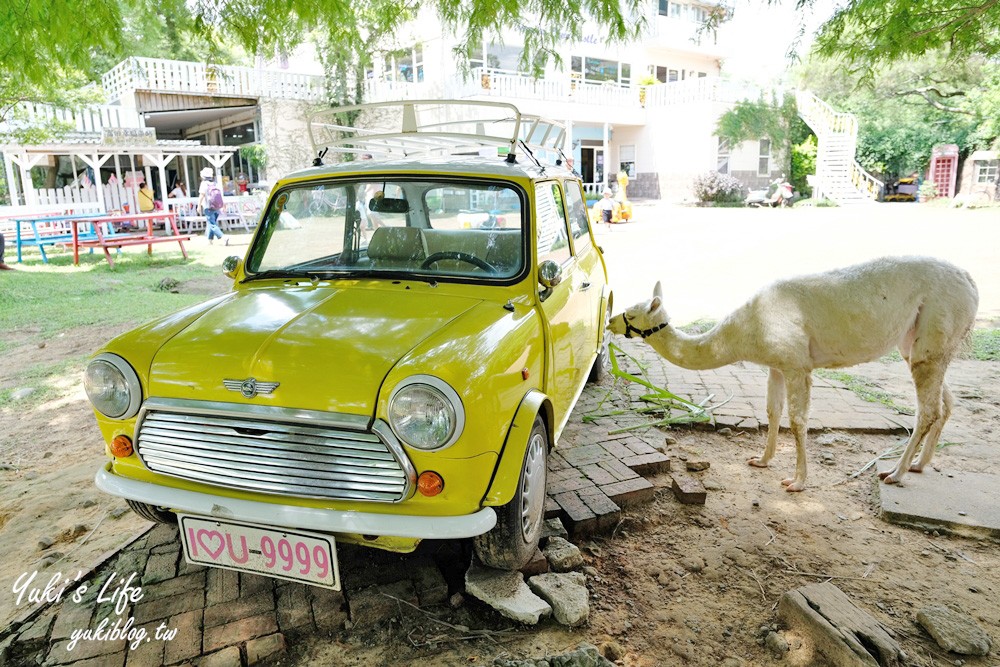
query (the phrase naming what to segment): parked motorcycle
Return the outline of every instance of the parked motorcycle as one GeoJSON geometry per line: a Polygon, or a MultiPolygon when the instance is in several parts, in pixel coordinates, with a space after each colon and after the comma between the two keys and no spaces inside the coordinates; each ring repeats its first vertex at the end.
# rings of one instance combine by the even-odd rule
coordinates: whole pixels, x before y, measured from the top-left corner
{"type": "Polygon", "coordinates": [[[792,186],[783,176],[772,181],[768,188],[756,190],[750,190],[745,200],[745,205],[751,207],[783,207],[788,206],[794,195],[792,186]]]}

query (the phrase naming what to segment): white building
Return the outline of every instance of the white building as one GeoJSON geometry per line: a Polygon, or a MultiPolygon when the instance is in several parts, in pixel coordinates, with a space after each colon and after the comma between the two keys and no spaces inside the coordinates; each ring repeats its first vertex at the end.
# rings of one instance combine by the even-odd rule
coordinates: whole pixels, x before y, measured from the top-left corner
{"type": "MultiPolygon", "coordinates": [[[[515,31],[477,47],[464,63],[454,50],[458,40],[443,30],[440,20],[430,13],[404,27],[375,59],[375,66],[365,73],[365,101],[453,98],[501,100],[515,104],[523,113],[542,115],[564,122],[569,130],[566,150],[592,193],[598,192],[622,170],[630,176],[629,197],[689,200],[692,177],[713,169],[733,174],[747,186],[759,186],[787,169],[787,158],[774,154],[766,139],[731,148],[721,144],[713,133],[719,116],[741,99],[758,99],[760,90],[724,80],[719,71],[728,54],[713,32],[701,30],[709,12],[720,4],[709,0],[649,0],[642,37],[630,44],[609,44],[599,24],[584,23],[580,41],[565,40],[557,48],[560,63],[549,61],[539,79],[521,70],[521,41],[515,31]]],[[[315,64],[297,69],[294,65],[232,67],[134,57],[119,64],[102,78],[113,112],[71,118],[81,129],[98,135],[109,125],[154,129],[157,139],[226,147],[260,144],[268,159],[263,168],[250,150],[237,152],[220,167],[233,180],[242,171],[253,184],[311,164],[313,156],[306,128],[309,112],[326,99],[323,76],[295,72],[315,70],[315,64]]],[[[163,165],[165,181],[186,180],[190,191],[195,187],[203,159],[193,153],[163,165]]]]}

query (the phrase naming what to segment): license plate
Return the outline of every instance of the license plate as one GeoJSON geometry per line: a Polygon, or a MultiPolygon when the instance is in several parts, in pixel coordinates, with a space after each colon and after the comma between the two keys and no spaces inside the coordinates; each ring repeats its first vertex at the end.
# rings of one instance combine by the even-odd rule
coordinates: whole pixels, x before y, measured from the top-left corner
{"type": "Polygon", "coordinates": [[[332,536],[296,530],[283,529],[238,522],[185,515],[179,515],[180,531],[186,559],[189,563],[223,568],[280,578],[340,591],[339,573],[336,557],[335,542],[332,536]]]}

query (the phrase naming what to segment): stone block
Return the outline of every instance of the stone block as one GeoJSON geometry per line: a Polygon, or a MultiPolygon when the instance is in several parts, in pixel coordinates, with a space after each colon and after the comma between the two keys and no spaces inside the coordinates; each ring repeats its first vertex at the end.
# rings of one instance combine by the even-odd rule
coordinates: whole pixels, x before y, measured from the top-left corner
{"type": "Polygon", "coordinates": [[[343,592],[326,589],[313,588],[311,600],[312,614],[317,628],[324,631],[330,632],[340,630],[348,618],[343,592]]]}
{"type": "Polygon", "coordinates": [[[596,531],[604,533],[612,530],[617,524],[621,516],[620,507],[598,488],[577,492],[582,502],[596,515],[596,531]]]}
{"type": "Polygon", "coordinates": [[[311,603],[306,586],[299,584],[292,584],[278,587],[277,608],[277,618],[279,627],[283,632],[308,625],[313,622],[311,603]]]}
{"type": "Polygon", "coordinates": [[[242,661],[239,648],[235,646],[231,646],[220,651],[209,654],[198,661],[197,667],[241,667],[242,661]]]}
{"type": "Polygon", "coordinates": [[[525,582],[521,573],[497,570],[481,566],[474,562],[470,567],[465,576],[466,592],[487,604],[504,616],[513,620],[530,625],[535,625],[543,617],[549,616],[552,611],[551,606],[531,591],[525,582]]]}
{"type": "Polygon", "coordinates": [[[603,492],[621,508],[625,508],[652,501],[656,490],[651,483],[640,477],[631,479],[600,487],[603,492]]]}
{"type": "Polygon", "coordinates": [[[137,604],[133,612],[136,624],[140,625],[197,609],[200,610],[204,608],[204,591],[194,589],[169,597],[155,599],[149,602],[142,600],[137,604]]]}
{"type": "Polygon", "coordinates": [[[548,562],[541,550],[536,547],[534,554],[526,565],[519,569],[525,577],[529,577],[544,573],[548,571],[548,562]]]}
{"type": "Polygon", "coordinates": [[[632,479],[639,477],[639,474],[619,460],[615,459],[616,460],[604,461],[599,464],[602,468],[609,472],[615,479],[607,483],[611,483],[632,479]]]}
{"type": "Polygon", "coordinates": [[[698,504],[705,505],[707,498],[707,491],[701,481],[689,475],[678,473],[671,473],[672,481],[672,489],[675,496],[681,504],[698,504]]]}
{"type": "Polygon", "coordinates": [[[286,645],[284,635],[280,633],[269,635],[248,641],[246,646],[247,662],[247,666],[252,666],[269,659],[284,653],[286,649],[286,645]]]}
{"type": "Polygon", "coordinates": [[[555,620],[561,624],[572,627],[583,625],[589,620],[589,594],[585,584],[585,578],[583,573],[574,573],[550,573],[538,575],[530,578],[528,582],[529,587],[552,607],[555,620]]]}
{"type": "Polygon", "coordinates": [[[168,553],[154,554],[149,557],[142,579],[143,588],[147,586],[174,578],[177,574],[177,563],[179,554],[174,550],[168,553]]]}
{"type": "Polygon", "coordinates": [[[597,527],[597,516],[582,500],[576,492],[566,492],[554,496],[555,501],[559,504],[568,529],[573,535],[582,536],[593,534],[597,527]]]}
{"type": "Polygon", "coordinates": [[[206,627],[203,638],[203,649],[206,653],[213,652],[228,646],[233,646],[254,638],[277,632],[278,630],[274,610],[270,612],[240,619],[226,624],[213,627],[206,627]]]}
{"type": "Polygon", "coordinates": [[[416,591],[420,606],[424,607],[444,603],[448,598],[448,585],[439,567],[434,562],[425,562],[417,565],[413,572],[412,580],[416,591]]]}
{"type": "Polygon", "coordinates": [[[357,626],[365,628],[371,628],[392,618],[399,616],[405,609],[403,603],[420,604],[411,581],[406,580],[380,586],[374,586],[351,594],[348,600],[351,621],[357,626]]]}
{"type": "Polygon", "coordinates": [[[260,593],[254,596],[242,598],[204,608],[204,624],[206,628],[229,624],[244,618],[275,611],[273,597],[270,593],[260,593]]]}
{"type": "Polygon", "coordinates": [[[240,598],[239,583],[239,573],[233,570],[218,568],[209,568],[206,573],[207,580],[206,591],[206,604],[210,606],[240,598]]]}
{"type": "Polygon", "coordinates": [[[670,471],[670,458],[661,453],[657,452],[628,457],[621,460],[622,464],[628,467],[636,473],[645,476],[670,471]]]}
{"type": "MultiPolygon", "coordinates": [[[[202,644],[202,627],[203,609],[198,609],[173,616],[166,621],[166,628],[177,631],[174,639],[168,642],[161,642],[164,646],[164,659],[163,664],[172,664],[195,658],[201,654],[202,644]]],[[[139,665],[158,663],[140,663],[139,665]]],[[[154,638],[152,643],[158,641],[154,638]]]]}

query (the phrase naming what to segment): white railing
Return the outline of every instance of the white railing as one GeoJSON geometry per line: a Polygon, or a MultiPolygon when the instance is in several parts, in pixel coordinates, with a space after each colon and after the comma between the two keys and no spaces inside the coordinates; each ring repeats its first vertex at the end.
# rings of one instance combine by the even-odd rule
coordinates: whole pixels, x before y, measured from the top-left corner
{"type": "MultiPolygon", "coordinates": [[[[712,102],[734,103],[745,100],[756,101],[762,93],[771,95],[771,89],[766,90],[749,83],[727,81],[717,77],[702,77],[686,80],[645,86],[644,100],[647,108],[689,103],[712,102]]],[[[777,89],[776,94],[781,95],[781,91],[777,89]]]]}
{"type": "Polygon", "coordinates": [[[796,101],[799,114],[817,135],[818,143],[816,173],[819,194],[844,203],[860,200],[879,200],[884,190],[884,183],[867,172],[855,159],[858,128],[856,117],[852,114],[835,111],[831,106],[808,91],[796,91],[796,101]]]}
{"type": "Polygon", "coordinates": [[[99,132],[102,128],[112,127],[141,128],[145,126],[142,117],[133,110],[113,105],[96,105],[76,110],[54,107],[50,105],[24,102],[19,105],[19,115],[29,122],[43,120],[64,122],[73,130],[79,132],[99,132]]]}
{"type": "Polygon", "coordinates": [[[103,85],[111,100],[121,99],[123,95],[138,90],[161,92],[262,97],[321,101],[325,95],[325,82],[322,76],[308,75],[281,71],[147,58],[130,58],[118,64],[102,78],[103,85]]]}

